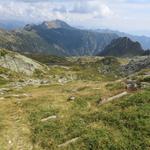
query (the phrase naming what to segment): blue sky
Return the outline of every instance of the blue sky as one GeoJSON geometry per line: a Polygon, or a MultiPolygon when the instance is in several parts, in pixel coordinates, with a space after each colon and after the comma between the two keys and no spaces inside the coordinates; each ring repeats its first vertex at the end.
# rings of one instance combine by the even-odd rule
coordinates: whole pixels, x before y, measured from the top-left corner
{"type": "Polygon", "coordinates": [[[0,21],[7,20],[12,20],[23,21],[27,23],[36,23],[41,22],[45,20],[49,20],[60,19],[66,21],[72,25],[77,26],[82,26],[88,28],[108,28],[136,34],[150,35],[150,0],[0,0],[0,21]]]}

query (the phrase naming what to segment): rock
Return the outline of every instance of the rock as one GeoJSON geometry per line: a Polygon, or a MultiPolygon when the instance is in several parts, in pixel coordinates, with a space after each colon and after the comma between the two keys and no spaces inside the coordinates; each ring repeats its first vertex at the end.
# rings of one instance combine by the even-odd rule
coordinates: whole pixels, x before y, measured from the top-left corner
{"type": "Polygon", "coordinates": [[[50,116],[41,120],[41,122],[44,122],[49,120],[56,119],[58,117],[54,115],[52,116],[50,116]]]}
{"type": "Polygon", "coordinates": [[[31,79],[27,80],[23,82],[15,82],[10,84],[9,87],[15,88],[16,89],[20,89],[27,86],[37,86],[37,87],[41,85],[47,85],[51,82],[48,80],[41,79],[43,80],[39,79],[31,79]]]}
{"type": "Polygon", "coordinates": [[[131,80],[127,80],[126,83],[126,89],[129,91],[135,91],[141,88],[141,83],[139,81],[131,80]]]}
{"type": "Polygon", "coordinates": [[[24,93],[23,95],[22,93],[22,97],[32,97],[32,95],[24,93]]]}
{"type": "Polygon", "coordinates": [[[74,143],[78,140],[79,140],[79,137],[75,137],[77,138],[74,138],[65,142],[65,143],[58,145],[59,148],[68,146],[69,144],[74,143]]]}
{"type": "Polygon", "coordinates": [[[4,100],[6,98],[2,97],[1,96],[0,100],[4,100]]]}
{"type": "Polygon", "coordinates": [[[41,83],[39,84],[44,84],[44,85],[49,83],[49,81],[47,80],[41,80],[41,83]]]}
{"type": "Polygon", "coordinates": [[[10,95],[10,97],[14,97],[19,98],[20,96],[21,95],[13,94],[15,95],[10,95]]]}
{"type": "Polygon", "coordinates": [[[120,98],[127,95],[129,93],[125,91],[126,92],[123,92],[119,94],[114,96],[107,99],[103,99],[100,104],[101,104],[101,105],[112,101],[120,98]]]}
{"type": "Polygon", "coordinates": [[[0,60],[0,66],[8,69],[12,71],[14,71],[18,73],[23,73],[29,76],[33,75],[36,70],[38,70],[43,71],[45,68],[45,66],[35,61],[20,54],[15,52],[9,51],[4,49],[0,49],[0,53],[4,55],[1,55],[0,60]]]}
{"type": "Polygon", "coordinates": [[[71,96],[66,100],[71,101],[73,101],[77,98],[75,96],[71,96]]]}
{"type": "Polygon", "coordinates": [[[64,84],[68,82],[66,78],[64,77],[59,79],[58,78],[58,82],[62,84],[64,84]]]}
{"type": "Polygon", "coordinates": [[[150,83],[146,82],[141,82],[141,87],[144,88],[150,88],[150,83]]]}
{"type": "Polygon", "coordinates": [[[97,105],[101,104],[102,100],[101,98],[97,100],[96,103],[97,105]]]}
{"type": "Polygon", "coordinates": [[[134,59],[131,60],[128,64],[121,67],[122,74],[127,75],[125,76],[130,75],[134,73],[143,70],[141,69],[146,69],[150,68],[150,57],[149,56],[147,57],[139,57],[141,58],[138,57],[134,59]]]}
{"type": "Polygon", "coordinates": [[[0,91],[0,95],[3,95],[8,92],[12,90],[9,88],[1,88],[0,91]]]}
{"type": "Polygon", "coordinates": [[[25,93],[23,94],[16,94],[8,95],[4,98],[20,98],[31,97],[31,95],[25,93]]]}
{"type": "Polygon", "coordinates": [[[4,74],[0,74],[0,77],[4,78],[5,80],[9,80],[8,76],[4,74]]]}

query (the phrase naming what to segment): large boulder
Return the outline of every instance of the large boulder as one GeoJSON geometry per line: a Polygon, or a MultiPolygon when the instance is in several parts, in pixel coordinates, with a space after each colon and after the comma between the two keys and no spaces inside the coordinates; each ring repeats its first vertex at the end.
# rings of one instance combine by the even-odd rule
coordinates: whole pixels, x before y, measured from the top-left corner
{"type": "Polygon", "coordinates": [[[22,55],[15,52],[12,52],[4,49],[0,49],[0,66],[4,68],[6,68],[12,71],[18,72],[19,73],[23,73],[30,76],[30,75],[34,75],[32,74],[37,70],[42,70],[40,71],[44,70],[44,66],[41,64],[33,60],[22,55]]]}

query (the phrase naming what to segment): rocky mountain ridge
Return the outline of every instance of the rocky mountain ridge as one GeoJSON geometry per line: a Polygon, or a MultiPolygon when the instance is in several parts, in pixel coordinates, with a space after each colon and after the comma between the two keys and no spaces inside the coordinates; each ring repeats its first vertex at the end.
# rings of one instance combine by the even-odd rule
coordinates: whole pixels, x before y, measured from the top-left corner
{"type": "Polygon", "coordinates": [[[101,52],[100,53],[101,56],[109,56],[124,57],[130,57],[138,55],[142,55],[144,52],[144,51],[141,46],[140,43],[136,42],[133,41],[126,37],[120,37],[120,38],[113,40],[112,41],[109,45],[105,47],[103,51],[101,52]]]}

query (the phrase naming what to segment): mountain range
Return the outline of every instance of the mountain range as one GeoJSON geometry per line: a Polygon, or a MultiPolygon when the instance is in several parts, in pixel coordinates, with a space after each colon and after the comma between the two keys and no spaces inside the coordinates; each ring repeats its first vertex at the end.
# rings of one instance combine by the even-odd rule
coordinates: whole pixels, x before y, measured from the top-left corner
{"type": "MultiPolygon", "coordinates": [[[[109,30],[92,30],[78,29],[73,27],[69,25],[65,22],[60,20],[56,20],[52,21],[45,21],[42,23],[37,25],[35,24],[28,24],[22,28],[15,29],[13,30],[9,30],[1,29],[0,32],[0,48],[4,48],[26,54],[38,54],[64,56],[86,56],[84,55],[90,56],[100,54],[100,52],[105,51],[109,51],[105,49],[109,46],[109,50],[112,52],[108,54],[114,55],[112,54],[114,53],[118,53],[117,57],[118,56],[123,55],[119,48],[121,46],[117,45],[118,49],[113,50],[113,49],[110,50],[111,47],[110,44],[115,44],[111,42],[123,36],[130,37],[133,42],[130,42],[129,50],[128,47],[126,51],[124,48],[126,54],[123,54],[125,56],[129,55],[129,56],[133,55],[134,54],[141,54],[141,52],[135,50],[137,50],[138,49],[134,49],[135,52],[132,51],[130,55],[130,47],[134,47],[134,43],[135,39],[133,41],[133,37],[138,39],[137,40],[137,41],[143,43],[144,47],[148,47],[150,38],[145,39],[147,37],[138,37],[129,35],[119,32],[117,32],[109,30]],[[145,41],[148,45],[144,44],[144,40],[145,41]]],[[[141,50],[143,51],[141,46],[139,46],[141,50]]],[[[118,43],[122,44],[122,42],[118,43]]]]}
{"type": "Polygon", "coordinates": [[[90,55],[94,55],[103,50],[113,39],[117,38],[119,37],[115,34],[111,33],[100,33],[86,30],[82,30],[74,28],[70,26],[66,23],[62,21],[58,20],[54,20],[56,21],[52,21],[48,22],[46,21],[41,24],[37,25],[31,24],[26,25],[24,28],[11,31],[1,30],[0,33],[0,47],[15,51],[17,51],[27,53],[36,53],[49,54],[63,56],[75,56],[90,55]]]}

